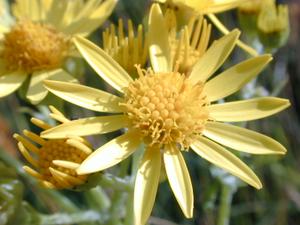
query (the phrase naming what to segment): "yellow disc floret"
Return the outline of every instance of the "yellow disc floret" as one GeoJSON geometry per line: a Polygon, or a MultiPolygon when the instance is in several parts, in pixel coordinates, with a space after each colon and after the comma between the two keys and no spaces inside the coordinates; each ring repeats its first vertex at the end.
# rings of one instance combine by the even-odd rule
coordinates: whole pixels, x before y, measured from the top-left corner
{"type": "MultiPolygon", "coordinates": [[[[55,164],[55,160],[71,162],[75,164],[81,164],[83,160],[87,157],[87,154],[81,150],[68,144],[67,144],[65,140],[48,140],[40,149],[38,160],[37,158],[40,169],[40,173],[45,177],[43,178],[58,187],[60,186],[60,183],[64,182],[66,185],[64,186],[73,186],[70,184],[68,184],[69,180],[61,178],[61,182],[58,184],[56,176],[61,172],[72,177],[76,179],[77,175],[75,170],[70,168],[65,168],[58,165],[60,164],[55,164]],[[56,175],[55,173],[56,170],[56,175]]],[[[77,185],[84,183],[86,179],[78,179],[77,185]]]]}
{"type": "Polygon", "coordinates": [[[165,73],[154,73],[151,71],[143,71],[138,67],[139,78],[130,84],[125,93],[125,101],[124,106],[126,107],[128,116],[131,122],[131,128],[139,130],[144,139],[145,143],[152,145],[163,145],[171,143],[177,143],[183,148],[188,148],[195,137],[201,133],[208,118],[208,113],[206,109],[207,101],[203,92],[203,84],[191,85],[185,76],[177,72],[165,73]]]}
{"type": "Polygon", "coordinates": [[[69,39],[61,33],[57,31],[51,26],[38,23],[34,23],[26,20],[27,21],[21,21],[12,27],[10,31],[5,34],[3,42],[4,47],[1,56],[4,60],[8,70],[21,70],[30,73],[40,70],[46,69],[50,69],[58,67],[62,64],[67,52],[69,48],[69,39]]]}

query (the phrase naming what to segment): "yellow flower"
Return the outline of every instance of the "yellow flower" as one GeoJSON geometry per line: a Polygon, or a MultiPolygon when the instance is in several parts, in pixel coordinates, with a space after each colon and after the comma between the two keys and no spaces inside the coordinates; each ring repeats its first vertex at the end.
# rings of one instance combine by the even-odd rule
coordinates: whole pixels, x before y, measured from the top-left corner
{"type": "Polygon", "coordinates": [[[12,10],[15,17],[15,22],[9,27],[0,24],[0,97],[6,96],[12,93],[18,89],[26,79],[30,77],[28,89],[26,96],[34,105],[40,102],[47,94],[47,90],[43,87],[42,82],[45,79],[69,81],[77,81],[63,69],[63,65],[66,58],[72,55],[73,51],[70,39],[73,34],[86,36],[102,24],[111,13],[116,3],[116,0],[109,0],[105,1],[99,0],[91,0],[87,1],[79,0],[75,1],[63,0],[17,0],[12,6],[12,10]]]}
{"type": "MultiPolygon", "coordinates": [[[[63,189],[69,189],[86,183],[87,179],[87,175],[77,175],[76,170],[80,165],[92,152],[90,145],[86,140],[80,137],[76,136],[66,139],[59,139],[47,140],[40,137],[39,135],[25,129],[23,133],[26,138],[14,133],[14,137],[18,142],[18,147],[20,151],[30,164],[38,170],[35,170],[28,166],[24,166],[23,169],[30,175],[39,180],[40,184],[48,188],[63,189]],[[34,153],[35,157],[31,155],[34,153]]],[[[50,106],[52,113],[49,115],[54,119],[62,123],[70,122],[62,113],[52,106],[50,106]]],[[[32,118],[31,122],[37,126],[44,130],[50,129],[52,126],[36,118],[32,118]]]]}
{"type": "Polygon", "coordinates": [[[147,33],[143,34],[143,26],[139,25],[137,29],[137,33],[135,36],[133,25],[131,20],[128,20],[128,34],[126,37],[124,34],[124,29],[123,20],[119,19],[117,29],[113,24],[103,32],[103,49],[115,60],[130,74],[134,74],[136,72],[135,67],[136,64],[144,66],[148,58],[148,48],[147,33]]]}
{"type": "Polygon", "coordinates": [[[287,5],[282,4],[277,6],[276,5],[275,0],[272,1],[264,4],[264,6],[261,10],[258,16],[257,27],[258,25],[259,30],[266,34],[279,33],[286,30],[289,30],[289,18],[288,9],[287,5]]]}
{"type": "Polygon", "coordinates": [[[236,92],[259,73],[271,59],[270,55],[258,56],[242,62],[211,78],[227,58],[234,47],[240,33],[236,29],[215,42],[198,61],[193,68],[189,76],[172,70],[168,41],[168,33],[160,7],[156,3],[151,10],[149,18],[149,25],[150,57],[152,69],[144,70],[137,67],[139,78],[133,80],[129,74],[101,49],[84,38],[78,37],[74,40],[76,45],[83,56],[87,61],[104,80],[121,93],[123,97],[118,97],[109,93],[81,85],[55,81],[45,81],[46,88],[56,95],[72,103],[91,110],[115,114],[112,115],[80,119],[55,127],[42,133],[42,137],[49,138],[62,138],[72,134],[81,136],[105,133],[120,129],[127,128],[126,133],[108,142],[93,152],[81,165],[77,170],[78,174],[87,174],[103,170],[117,164],[135,152],[141,142],[146,145],[145,152],[141,160],[136,177],[134,196],[134,216],[136,225],[141,225],[145,224],[151,212],[155,199],[163,160],[167,176],[172,190],[185,216],[189,218],[193,216],[193,190],[191,180],[181,150],[188,151],[190,147],[196,154],[236,176],[258,189],[262,187],[261,182],[251,169],[223,146],[240,151],[255,154],[285,154],[286,150],[281,144],[262,134],[232,125],[226,122],[250,121],[272,115],[288,107],[289,101],[281,98],[267,97],[218,104],[218,100],[222,99],[236,92]]]}
{"type": "Polygon", "coordinates": [[[271,0],[263,0],[265,1],[259,0],[250,0],[244,3],[239,6],[239,10],[243,13],[255,14],[260,12],[260,11],[263,7],[263,5],[267,2],[273,1],[271,0]]]}

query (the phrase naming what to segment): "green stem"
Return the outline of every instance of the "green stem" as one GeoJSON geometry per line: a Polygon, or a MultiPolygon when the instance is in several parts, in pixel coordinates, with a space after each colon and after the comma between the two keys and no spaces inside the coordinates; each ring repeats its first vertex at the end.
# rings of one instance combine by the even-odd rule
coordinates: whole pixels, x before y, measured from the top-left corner
{"type": "Polygon", "coordinates": [[[60,213],[49,215],[42,215],[41,218],[41,225],[60,225],[75,224],[91,222],[99,222],[103,225],[106,220],[106,218],[98,213],[94,211],[80,211],[82,212],[77,212],[73,214],[60,213]]]}
{"type": "Polygon", "coordinates": [[[109,198],[103,189],[99,186],[96,187],[85,192],[84,193],[86,199],[90,207],[91,208],[97,210],[102,211],[102,212],[106,210],[110,207],[111,203],[109,198]]]}
{"type": "Polygon", "coordinates": [[[134,198],[133,200],[134,196],[133,191],[132,191],[128,193],[127,201],[126,212],[126,217],[124,223],[124,225],[130,225],[134,224],[133,211],[133,204],[134,198]]]}
{"type": "Polygon", "coordinates": [[[219,210],[218,217],[217,225],[229,225],[230,220],[231,206],[232,199],[234,191],[232,190],[231,186],[224,184],[222,184],[221,199],[220,206],[219,210]]]}
{"type": "Polygon", "coordinates": [[[110,219],[108,223],[108,225],[119,225],[121,224],[120,217],[121,208],[124,203],[124,193],[120,192],[116,192],[113,197],[112,202],[111,208],[110,211],[110,215],[111,215],[110,219]]]}
{"type": "Polygon", "coordinates": [[[101,178],[99,182],[99,186],[100,185],[103,187],[107,187],[112,188],[115,190],[125,191],[129,191],[132,190],[132,185],[133,187],[131,180],[127,178],[120,178],[115,176],[111,174],[105,173],[101,178]]]}

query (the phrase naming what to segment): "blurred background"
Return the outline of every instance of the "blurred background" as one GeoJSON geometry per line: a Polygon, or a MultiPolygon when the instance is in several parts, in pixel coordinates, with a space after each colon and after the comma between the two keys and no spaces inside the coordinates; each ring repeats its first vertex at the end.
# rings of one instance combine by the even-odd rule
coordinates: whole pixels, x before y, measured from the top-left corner
{"type": "MultiPolygon", "coordinates": [[[[195,210],[193,219],[185,219],[171,191],[167,182],[162,182],[159,188],[156,202],[149,224],[164,225],[293,225],[300,224],[300,125],[300,4],[299,0],[277,1],[288,5],[290,26],[288,38],[282,47],[272,43],[278,37],[272,34],[267,37],[262,37],[260,33],[254,28],[249,29],[251,22],[248,17],[235,10],[217,15],[228,28],[239,27],[243,33],[242,39],[260,52],[273,52],[274,59],[269,66],[257,79],[249,84],[239,93],[231,98],[236,99],[258,96],[271,95],[290,99],[292,106],[280,114],[267,118],[241,125],[263,133],[279,141],[289,150],[285,156],[265,156],[241,154],[239,155],[256,173],[261,179],[264,186],[262,190],[256,190],[235,178],[212,166],[207,162],[191,154],[185,154],[193,184],[195,196],[195,210]]],[[[16,147],[16,143],[12,137],[13,133],[20,133],[24,128],[36,130],[28,121],[33,116],[47,120],[48,110],[46,106],[31,106],[16,95],[12,95],[0,101],[0,225],[59,224],[109,224],[113,225],[124,224],[132,225],[126,219],[127,206],[131,204],[129,197],[131,193],[106,186],[82,192],[46,190],[38,186],[35,181],[27,176],[21,168],[25,161],[20,155],[16,147]],[[96,201],[94,197],[102,193],[110,199],[112,203],[103,204],[96,201]],[[106,216],[114,214],[118,217],[117,221],[111,220],[106,216]],[[99,209],[99,205],[104,204],[104,208],[99,209]]],[[[151,3],[145,0],[119,0],[117,7],[107,23],[93,34],[91,38],[95,43],[101,43],[102,37],[102,31],[112,23],[117,23],[119,17],[126,19],[131,18],[134,24],[145,23],[148,10],[151,3]]],[[[76,63],[78,76],[83,83],[93,87],[109,89],[82,60],[78,59],[76,63]]],[[[63,105],[61,101],[51,96],[44,102],[54,104],[65,112],[72,119],[94,115],[91,111],[87,111],[67,103],[63,105]]],[[[237,48],[225,66],[226,68],[246,58],[247,54],[237,48]]],[[[115,132],[105,136],[96,136],[89,140],[96,146],[102,145],[106,141],[119,134],[115,132]]],[[[221,36],[220,32],[214,28],[211,40],[221,36]]],[[[108,171],[113,174],[118,174],[118,166],[108,171]]]]}

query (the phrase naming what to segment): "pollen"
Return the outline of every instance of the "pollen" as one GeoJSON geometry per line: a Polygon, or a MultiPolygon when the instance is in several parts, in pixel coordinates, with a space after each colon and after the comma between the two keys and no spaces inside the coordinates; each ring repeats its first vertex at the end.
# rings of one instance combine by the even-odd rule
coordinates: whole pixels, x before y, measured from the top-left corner
{"type": "Polygon", "coordinates": [[[70,45],[69,44],[69,38],[57,31],[51,26],[39,23],[35,23],[27,20],[25,21],[21,21],[12,27],[10,31],[4,35],[3,45],[4,47],[0,56],[3,57],[6,66],[8,70],[21,70],[30,73],[41,70],[56,68],[62,65],[70,45]]]}
{"type": "Polygon", "coordinates": [[[208,112],[206,108],[208,102],[203,92],[203,84],[198,84],[194,85],[190,84],[186,76],[177,72],[165,73],[154,73],[150,70],[146,71],[137,68],[140,77],[130,84],[126,90],[125,95],[125,101],[124,105],[126,108],[128,117],[131,122],[131,128],[139,130],[144,139],[144,142],[149,145],[157,145],[161,146],[166,144],[175,143],[179,144],[182,149],[187,149],[197,135],[201,134],[202,131],[208,118],[208,112]]]}

